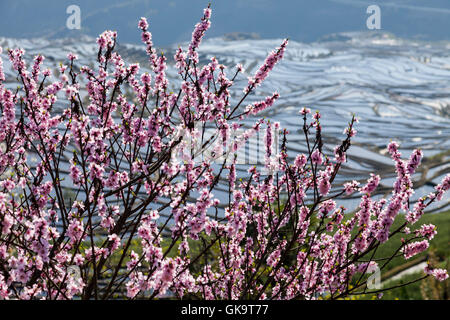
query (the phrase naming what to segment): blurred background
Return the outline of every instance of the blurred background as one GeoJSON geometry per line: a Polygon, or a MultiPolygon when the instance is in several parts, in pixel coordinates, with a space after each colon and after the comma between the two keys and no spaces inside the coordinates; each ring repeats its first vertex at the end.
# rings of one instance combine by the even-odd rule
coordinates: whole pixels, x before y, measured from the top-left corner
{"type": "MultiPolygon", "coordinates": [[[[214,28],[208,33],[208,37],[220,36],[226,33],[237,32],[253,33],[262,38],[271,38],[288,37],[296,41],[310,42],[332,33],[366,30],[367,6],[375,4],[379,5],[382,11],[382,30],[393,33],[398,37],[434,40],[450,40],[450,1],[446,0],[317,0],[212,0],[214,28]]],[[[142,15],[149,19],[156,44],[163,46],[188,40],[191,33],[193,24],[197,22],[203,8],[208,4],[208,0],[98,0],[94,1],[86,0],[0,0],[0,36],[15,37],[64,37],[82,34],[96,36],[107,28],[118,31],[121,42],[138,43],[140,34],[136,32],[136,22],[142,15]],[[82,25],[80,30],[69,30],[65,27],[67,18],[66,9],[71,4],[78,5],[81,9],[82,25]]]]}

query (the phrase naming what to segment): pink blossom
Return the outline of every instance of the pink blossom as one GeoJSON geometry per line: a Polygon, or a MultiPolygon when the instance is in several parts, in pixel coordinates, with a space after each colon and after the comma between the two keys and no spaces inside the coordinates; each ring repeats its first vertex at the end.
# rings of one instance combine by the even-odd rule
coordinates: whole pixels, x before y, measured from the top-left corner
{"type": "MultiPolygon", "coordinates": [[[[414,151],[409,160],[403,160],[397,143],[391,142],[387,148],[394,162],[397,177],[391,194],[384,197],[373,196],[381,178],[373,173],[362,188],[357,181],[344,182],[339,174],[354,136],[354,116],[345,131],[345,140],[327,157],[330,145],[322,131],[321,114],[304,107],[297,116],[305,154],[298,154],[286,144],[293,140],[288,130],[280,130],[280,124],[263,119],[250,120],[276,103],[278,93],[247,103],[246,98],[261,84],[285,53],[287,40],[267,57],[263,64],[242,88],[245,93],[237,96],[235,86],[241,82],[243,66],[228,68],[215,57],[199,62],[199,46],[210,24],[211,10],[207,8],[200,23],[196,25],[188,50],[177,49],[173,60],[181,81],[170,82],[167,74],[173,64],[164,54],[157,54],[147,20],[143,17],[138,24],[150,65],[142,72],[138,63],[130,64],[115,50],[117,33],[105,30],[97,39],[96,64],[72,69],[75,54],[68,54],[69,65],[59,65],[59,77],[51,80],[51,70],[40,71],[45,57],[37,55],[28,66],[22,49],[7,50],[11,66],[6,85],[0,84],[0,102],[2,114],[0,121],[0,190],[0,299],[149,298],[182,298],[232,300],[247,299],[291,299],[346,298],[349,283],[354,283],[373,264],[368,261],[380,244],[390,240],[392,233],[405,237],[394,249],[407,259],[426,250],[437,231],[434,225],[411,226],[420,219],[429,205],[440,200],[450,188],[450,174],[432,192],[414,202],[411,175],[417,170],[423,156],[420,150],[414,151]],[[250,152],[261,146],[249,139],[261,132],[264,123],[268,124],[261,149],[265,155],[265,166],[243,167],[233,155],[247,150],[246,142],[250,142],[250,152]],[[341,196],[353,194],[357,189],[362,194],[355,194],[356,213],[346,214],[348,209],[338,205],[341,196]],[[222,156],[219,164],[202,154],[203,148],[222,156]],[[407,222],[397,231],[393,226],[404,211],[407,222]],[[77,278],[67,272],[69,266],[81,268],[77,278]],[[8,89],[19,80],[18,89],[8,89]]],[[[448,278],[445,270],[428,268],[426,272],[440,280],[448,278]]],[[[0,83],[6,79],[0,62],[0,83]]]]}
{"type": "Polygon", "coordinates": [[[195,28],[192,34],[192,38],[191,42],[189,46],[188,55],[196,61],[198,59],[196,54],[195,51],[199,46],[205,33],[209,28],[211,24],[210,19],[209,21],[211,14],[211,10],[209,7],[204,10],[204,17],[203,17],[201,22],[196,24],[195,28]]]}
{"type": "Polygon", "coordinates": [[[316,149],[311,155],[311,159],[313,164],[318,164],[318,165],[322,164],[323,160],[322,155],[318,149],[316,149]]]}
{"type": "Polygon", "coordinates": [[[413,174],[416,170],[420,163],[423,156],[423,152],[419,149],[415,149],[411,155],[411,156],[407,165],[407,170],[409,174],[413,174]]]}
{"type": "Polygon", "coordinates": [[[72,61],[75,60],[79,59],[77,58],[79,57],[75,54],[71,53],[70,52],[67,56],[68,59],[72,61]]]}
{"type": "Polygon", "coordinates": [[[326,196],[328,194],[331,187],[328,175],[324,174],[325,175],[322,175],[318,182],[319,186],[319,191],[322,196],[326,196]]]}
{"type": "Polygon", "coordinates": [[[145,17],[141,17],[141,18],[138,24],[139,29],[143,30],[141,31],[145,31],[147,30],[149,25],[148,24],[147,19],[145,17]]]}
{"type": "Polygon", "coordinates": [[[257,114],[264,110],[273,105],[275,101],[279,98],[279,94],[275,92],[272,96],[267,97],[264,101],[257,102],[252,105],[247,106],[246,111],[244,112],[251,114],[257,114]]]}
{"type": "Polygon", "coordinates": [[[305,165],[307,161],[307,157],[303,154],[299,154],[301,155],[297,155],[297,157],[295,159],[294,163],[297,168],[303,168],[305,165]]]}
{"type": "Polygon", "coordinates": [[[264,62],[253,77],[249,78],[248,86],[246,90],[247,92],[253,88],[259,86],[263,82],[270,72],[274,67],[282,58],[289,40],[285,39],[282,43],[280,47],[270,53],[264,62]]]}
{"type": "Polygon", "coordinates": [[[415,232],[417,236],[421,236],[427,238],[428,240],[432,240],[437,233],[436,228],[437,227],[432,224],[427,224],[429,225],[424,224],[415,232]]]}
{"type": "Polygon", "coordinates": [[[449,276],[447,271],[443,269],[437,269],[439,268],[433,269],[431,269],[429,265],[427,265],[424,270],[426,274],[431,275],[439,281],[443,281],[447,279],[448,279],[449,276]]]}
{"type": "Polygon", "coordinates": [[[344,189],[346,194],[349,195],[350,195],[355,192],[359,185],[359,184],[360,183],[355,180],[351,181],[353,182],[348,182],[344,184],[344,189]]]}
{"type": "Polygon", "coordinates": [[[305,116],[310,113],[311,113],[311,109],[304,107],[303,107],[299,113],[304,116],[305,116]]]}
{"type": "Polygon", "coordinates": [[[371,178],[370,178],[365,186],[360,189],[360,192],[363,193],[371,194],[377,187],[380,181],[380,176],[378,175],[371,174],[371,178]]]}

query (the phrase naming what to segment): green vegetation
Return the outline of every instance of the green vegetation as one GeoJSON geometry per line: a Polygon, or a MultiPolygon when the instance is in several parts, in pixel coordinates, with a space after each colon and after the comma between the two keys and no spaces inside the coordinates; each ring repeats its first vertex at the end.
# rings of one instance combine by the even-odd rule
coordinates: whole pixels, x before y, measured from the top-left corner
{"type": "MultiPolygon", "coordinates": [[[[414,225],[410,228],[412,232],[423,224],[434,224],[437,228],[437,234],[430,242],[430,247],[427,251],[412,258],[410,260],[426,259],[428,252],[433,252],[439,261],[446,261],[450,256],[450,211],[440,213],[426,214],[414,225]]],[[[401,238],[406,236],[403,234],[396,234],[385,243],[379,247],[375,255],[375,258],[383,258],[392,256],[395,251],[399,246],[401,242],[401,238]]],[[[405,263],[403,255],[396,257],[381,271],[384,273],[391,271],[405,263]]],[[[397,217],[391,229],[394,230],[400,227],[405,221],[404,216],[402,215],[397,217]]]]}

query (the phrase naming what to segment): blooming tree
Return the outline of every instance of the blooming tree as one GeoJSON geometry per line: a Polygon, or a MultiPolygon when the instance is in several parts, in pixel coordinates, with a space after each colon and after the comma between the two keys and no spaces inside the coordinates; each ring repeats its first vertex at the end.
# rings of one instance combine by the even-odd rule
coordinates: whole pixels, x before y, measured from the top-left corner
{"type": "MultiPolygon", "coordinates": [[[[152,298],[253,299],[286,299],[341,298],[353,294],[371,292],[366,285],[368,269],[376,265],[374,254],[380,245],[399,232],[406,237],[393,256],[382,261],[381,270],[395,255],[403,254],[406,259],[426,250],[437,229],[432,225],[416,225],[428,205],[439,200],[450,187],[450,174],[432,192],[410,207],[413,185],[411,178],[421,161],[422,151],[416,149],[408,160],[402,160],[396,142],[390,143],[388,150],[396,166],[397,178],[389,198],[377,200],[372,196],[380,181],[379,175],[371,175],[364,186],[353,180],[341,186],[333,184],[356,132],[354,116],[349,123],[342,143],[335,148],[334,155],[324,155],[319,113],[312,114],[306,107],[299,112],[308,152],[289,159],[287,153],[288,132],[282,129],[280,150],[273,151],[273,128],[279,129],[279,124],[260,119],[236,138],[232,133],[244,127],[242,121],[272,106],[279,96],[276,92],[260,102],[244,105],[245,99],[256,90],[283,56],[288,40],[271,53],[244,88],[241,99],[237,101],[229,96],[234,80],[244,72],[241,64],[230,72],[214,58],[204,65],[199,64],[198,48],[210,24],[211,10],[208,6],[194,30],[190,44],[186,51],[179,47],[174,57],[181,82],[180,88],[172,93],[166,74],[166,56],[156,53],[145,17],[138,24],[149,59],[151,73],[142,73],[138,64],[127,65],[115,49],[117,33],[107,30],[98,37],[97,67],[75,68],[77,56],[69,53],[67,63],[60,66],[59,77],[41,68],[44,57],[36,56],[30,69],[25,63],[22,49],[7,50],[7,54],[20,81],[18,90],[7,89],[0,59],[0,175],[0,297],[4,299],[71,299],[152,298]],[[236,177],[236,155],[246,141],[265,127],[265,166],[249,168],[247,177],[236,177]],[[355,214],[347,213],[335,200],[351,193],[360,193],[360,204],[355,214]],[[199,157],[192,147],[192,142],[220,157],[199,157]],[[214,195],[221,184],[228,189],[228,201],[221,201],[214,195]],[[406,222],[394,230],[391,226],[401,211],[406,212],[406,222]],[[215,132],[211,139],[204,138],[205,127],[215,132]],[[52,109],[64,102],[66,106],[61,113],[52,109]],[[77,191],[67,197],[68,184],[77,191]],[[125,93],[127,89],[132,91],[133,101],[125,93]]],[[[448,278],[446,271],[428,266],[425,271],[440,280],[448,278]]]]}

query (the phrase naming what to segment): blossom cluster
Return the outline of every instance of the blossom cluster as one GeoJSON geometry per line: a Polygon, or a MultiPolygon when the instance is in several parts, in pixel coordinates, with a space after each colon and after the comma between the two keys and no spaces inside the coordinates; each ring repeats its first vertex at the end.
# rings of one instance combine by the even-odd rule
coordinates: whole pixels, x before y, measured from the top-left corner
{"type": "MultiPolygon", "coordinates": [[[[8,50],[7,54],[22,83],[16,93],[4,85],[5,77],[0,56],[0,230],[0,299],[66,299],[155,298],[159,297],[217,299],[315,299],[319,296],[335,299],[345,297],[364,284],[365,278],[357,276],[376,264],[371,257],[378,246],[417,222],[430,204],[441,199],[450,188],[450,174],[428,196],[420,199],[411,210],[409,203],[413,194],[412,176],[421,162],[423,151],[415,150],[408,161],[402,160],[398,144],[391,142],[388,147],[398,175],[389,198],[380,199],[373,196],[382,178],[374,173],[366,182],[352,181],[339,186],[334,182],[355,134],[356,117],[352,118],[344,132],[345,139],[334,148],[334,157],[323,150],[321,115],[303,107],[301,114],[308,152],[289,157],[287,151],[289,133],[284,129],[280,151],[274,151],[272,129],[281,125],[260,119],[233,141],[228,140],[252,116],[273,105],[280,94],[274,93],[264,100],[242,108],[242,103],[266,78],[283,56],[288,40],[269,55],[244,88],[244,97],[236,103],[231,94],[234,79],[245,72],[240,64],[231,72],[215,58],[200,66],[197,52],[205,32],[210,26],[211,9],[207,8],[201,21],[196,25],[188,49],[179,48],[174,55],[175,64],[182,81],[179,89],[171,93],[166,73],[168,59],[154,49],[148,21],[143,17],[138,24],[149,59],[149,68],[144,69],[138,64],[128,64],[115,50],[117,32],[106,31],[98,37],[97,66],[76,66],[79,57],[69,53],[67,64],[61,64],[56,75],[41,68],[45,57],[37,56],[29,69],[21,49],[8,50]],[[236,154],[260,127],[268,127],[264,144],[265,167],[251,167],[245,176],[237,169],[236,154]],[[221,154],[226,143],[232,146],[223,164],[218,165],[195,155],[184,138],[197,142],[206,150],[215,137],[223,144],[216,144],[212,153],[221,154]],[[356,215],[338,204],[338,197],[358,193],[359,203],[356,215]],[[397,231],[390,227],[401,211],[406,212],[407,222],[397,231]],[[206,127],[216,132],[210,140],[203,136],[206,127]],[[227,192],[226,200],[218,195],[227,192]]],[[[425,250],[437,231],[433,225],[424,225],[411,232],[400,248],[407,259],[425,250]]],[[[427,267],[426,273],[440,280],[448,278],[445,270],[427,267]]]]}

